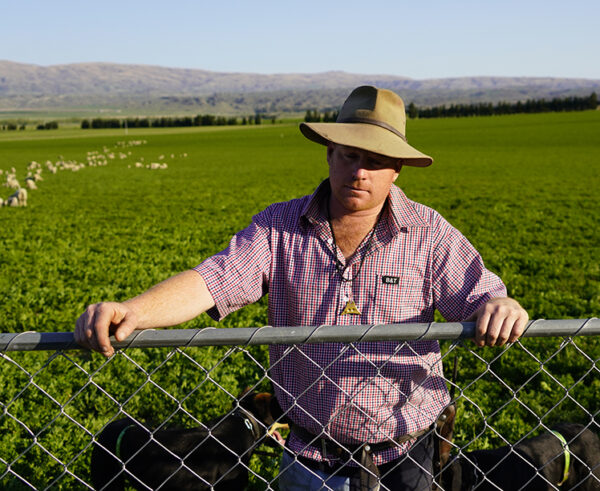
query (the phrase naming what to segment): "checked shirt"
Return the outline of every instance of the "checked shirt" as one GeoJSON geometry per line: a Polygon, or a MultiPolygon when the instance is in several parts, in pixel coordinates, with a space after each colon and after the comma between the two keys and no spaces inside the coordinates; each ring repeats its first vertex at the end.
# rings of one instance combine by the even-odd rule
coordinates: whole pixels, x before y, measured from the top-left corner
{"type": "MultiPolygon", "coordinates": [[[[410,200],[394,184],[370,244],[364,241],[348,263],[334,244],[327,218],[326,205],[331,189],[326,179],[312,195],[271,206],[254,216],[251,224],[232,238],[227,249],[204,261],[194,269],[204,278],[216,306],[208,312],[216,321],[269,293],[269,324],[276,327],[416,322],[432,322],[436,308],[449,322],[465,320],[490,298],[506,296],[506,290],[500,279],[484,267],[481,257],[465,237],[432,209],[410,200]],[[355,301],[361,315],[340,315],[350,298],[355,301]],[[342,281],[336,270],[335,255],[346,266],[345,275],[354,281],[342,281]]],[[[429,427],[450,400],[443,376],[438,341],[385,342],[308,344],[295,346],[271,346],[270,351],[270,376],[278,399],[287,416],[313,434],[335,440],[341,444],[377,443],[429,427]]],[[[318,445],[306,444],[292,433],[288,443],[289,448],[302,456],[318,460],[332,456],[323,456],[318,445]]],[[[396,459],[411,447],[409,442],[379,452],[373,457],[377,465],[396,459]]]]}

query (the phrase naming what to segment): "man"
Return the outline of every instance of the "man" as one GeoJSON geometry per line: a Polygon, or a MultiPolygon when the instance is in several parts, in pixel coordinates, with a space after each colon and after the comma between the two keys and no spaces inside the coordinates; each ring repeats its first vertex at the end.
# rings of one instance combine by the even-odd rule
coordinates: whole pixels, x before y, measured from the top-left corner
{"type": "MultiPolygon", "coordinates": [[[[327,146],[328,177],[311,196],[272,205],[254,217],[251,225],[234,236],[225,251],[123,303],[92,304],[76,322],[75,338],[81,344],[110,356],[113,352],[108,337],[111,332],[121,341],[134,330],[177,325],[206,311],[217,320],[269,293],[269,323],[274,326],[431,322],[436,308],[449,321],[476,320],[476,344],[498,346],[520,338],[528,316],[515,300],[506,297],[506,290],[499,278],[485,268],[481,258],[468,241],[433,210],[409,200],[394,183],[403,165],[428,166],[433,160],[407,144],[405,133],[405,111],[403,101],[391,91],[366,86],[355,89],[344,103],[336,123],[303,123],[300,130],[308,139],[327,146]]],[[[278,400],[293,426],[281,464],[280,489],[355,489],[377,489],[380,483],[390,489],[430,489],[432,482],[432,436],[427,431],[450,400],[442,373],[439,344],[434,341],[341,344],[335,343],[270,348],[270,373],[278,400]]]]}

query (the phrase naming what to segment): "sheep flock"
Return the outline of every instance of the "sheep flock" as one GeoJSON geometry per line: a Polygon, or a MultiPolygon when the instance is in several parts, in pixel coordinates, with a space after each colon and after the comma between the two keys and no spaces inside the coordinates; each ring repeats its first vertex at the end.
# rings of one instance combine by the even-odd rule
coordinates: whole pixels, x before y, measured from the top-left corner
{"type": "MultiPolygon", "coordinates": [[[[29,163],[26,170],[27,174],[23,181],[23,186],[17,178],[17,172],[14,166],[8,172],[0,168],[0,183],[2,180],[2,187],[8,188],[13,193],[4,199],[0,190],[0,207],[27,207],[29,192],[39,189],[39,183],[44,180],[43,172],[55,175],[62,171],[78,172],[83,169],[105,166],[111,161],[117,160],[133,159],[132,152],[129,148],[146,144],[146,140],[118,141],[114,148],[104,147],[101,151],[95,150],[87,152],[85,162],[80,162],[73,160],[66,160],[61,157],[56,161],[47,160],[43,165],[35,161],[29,163]]],[[[168,168],[165,155],[159,155],[156,162],[144,163],[144,157],[140,157],[132,164],[128,164],[127,168],[134,168],[154,170],[164,170],[168,168]]],[[[187,153],[181,153],[178,157],[187,157],[187,153]]],[[[171,154],[169,158],[174,159],[176,154],[171,154]]]]}

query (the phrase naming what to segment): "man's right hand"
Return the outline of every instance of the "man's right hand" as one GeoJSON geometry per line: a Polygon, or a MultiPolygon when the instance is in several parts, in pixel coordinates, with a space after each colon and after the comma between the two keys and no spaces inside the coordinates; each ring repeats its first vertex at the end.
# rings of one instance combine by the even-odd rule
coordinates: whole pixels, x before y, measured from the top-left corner
{"type": "Polygon", "coordinates": [[[74,335],[76,342],[83,347],[97,351],[108,357],[114,354],[114,349],[110,343],[109,337],[112,333],[119,342],[125,339],[138,327],[138,320],[136,315],[132,309],[123,303],[108,302],[89,305],[86,310],[77,320],[74,335]]]}
{"type": "Polygon", "coordinates": [[[195,270],[187,270],[163,281],[138,296],[121,303],[107,302],[90,305],[82,315],[77,319],[74,334],[76,342],[82,346],[99,352],[108,357],[113,354],[114,350],[109,341],[109,336],[113,333],[118,342],[125,340],[134,330],[174,326],[192,319],[213,307],[215,303],[202,277],[195,270]]]}

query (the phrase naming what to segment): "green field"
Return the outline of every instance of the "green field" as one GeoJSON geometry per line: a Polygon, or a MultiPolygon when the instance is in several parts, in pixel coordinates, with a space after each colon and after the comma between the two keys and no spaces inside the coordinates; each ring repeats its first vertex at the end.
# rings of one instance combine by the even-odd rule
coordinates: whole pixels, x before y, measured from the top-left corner
{"type": "MultiPolygon", "coordinates": [[[[324,148],[304,139],[294,124],[253,127],[128,130],[72,130],[0,132],[0,170],[15,168],[22,183],[30,161],[85,160],[87,152],[108,149],[117,155],[106,166],[44,174],[38,190],[30,190],[27,208],[0,207],[0,332],[69,331],[87,304],[103,300],[123,300],[223,249],[233,233],[248,224],[252,215],[271,203],[309,194],[327,174],[324,148]],[[134,166],[143,157],[144,163],[167,162],[167,170],[151,170],[134,166]],[[146,140],[142,146],[117,147],[118,142],[146,140]],[[120,160],[118,152],[132,153],[120,160]]],[[[600,111],[571,113],[409,121],[408,138],[412,145],[435,158],[430,169],[404,168],[397,182],[409,197],[437,209],[472,241],[490,268],[504,279],[510,294],[521,302],[532,318],[589,318],[600,313],[600,214],[596,195],[600,185],[600,111]]],[[[100,356],[83,353],[12,353],[1,361],[0,488],[22,488],[16,472],[37,488],[51,484],[79,490],[86,481],[92,435],[117,413],[120,401],[131,414],[142,419],[190,424],[224,412],[234,396],[249,384],[269,388],[261,367],[239,349],[220,364],[225,348],[196,348],[173,354],[167,349],[131,350],[106,362],[100,356]],[[185,400],[180,406],[163,391],[185,400]]],[[[459,408],[457,442],[476,448],[512,441],[537,428],[540,417],[545,424],[564,419],[588,422],[599,410],[600,377],[594,361],[600,359],[600,344],[596,338],[579,339],[560,348],[562,339],[527,340],[509,350],[460,348],[461,367],[458,382],[465,390],[459,408]],[[488,367],[506,383],[500,384],[488,367]]],[[[267,325],[265,300],[229,316],[219,327],[267,325]]],[[[254,459],[253,469],[269,480],[276,471],[275,458],[254,459]]],[[[183,326],[198,328],[215,324],[205,315],[183,326]]],[[[251,348],[250,353],[260,364],[268,361],[265,348],[251,348]]],[[[6,198],[12,191],[0,185],[0,198],[6,198]]],[[[265,487],[256,477],[253,489],[265,487]]]]}

